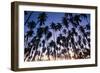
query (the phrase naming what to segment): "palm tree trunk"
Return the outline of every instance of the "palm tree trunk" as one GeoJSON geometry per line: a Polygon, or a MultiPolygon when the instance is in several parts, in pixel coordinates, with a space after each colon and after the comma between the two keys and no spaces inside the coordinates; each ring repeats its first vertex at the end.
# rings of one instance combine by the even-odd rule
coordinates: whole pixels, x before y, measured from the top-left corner
{"type": "Polygon", "coordinates": [[[35,60],[37,53],[36,55],[37,51],[37,50],[36,48],[34,55],[32,59],[32,61],[36,61],[35,60]]]}
{"type": "Polygon", "coordinates": [[[33,12],[31,12],[24,25],[26,25],[26,24],[30,18],[33,12]]]}
{"type": "MultiPolygon", "coordinates": [[[[56,50],[54,45],[54,52],[53,52],[55,60],[56,60],[56,50]]],[[[55,41],[55,30],[54,32],[54,43],[55,41]]]]}

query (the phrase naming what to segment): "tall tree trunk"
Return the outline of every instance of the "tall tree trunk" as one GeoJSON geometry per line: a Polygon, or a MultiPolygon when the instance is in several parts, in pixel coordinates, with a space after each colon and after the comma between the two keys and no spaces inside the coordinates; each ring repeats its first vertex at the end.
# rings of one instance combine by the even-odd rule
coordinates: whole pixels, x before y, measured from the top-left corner
{"type": "MultiPolygon", "coordinates": [[[[56,50],[54,45],[54,53],[53,51],[54,55],[55,61],[56,59],[56,50]]],[[[54,30],[54,43],[55,41],[55,34],[56,34],[54,30]]],[[[56,44],[55,43],[55,45],[56,45],[56,44]]]]}
{"type": "Polygon", "coordinates": [[[26,24],[30,18],[33,12],[31,12],[24,25],[26,25],[26,24]]]}

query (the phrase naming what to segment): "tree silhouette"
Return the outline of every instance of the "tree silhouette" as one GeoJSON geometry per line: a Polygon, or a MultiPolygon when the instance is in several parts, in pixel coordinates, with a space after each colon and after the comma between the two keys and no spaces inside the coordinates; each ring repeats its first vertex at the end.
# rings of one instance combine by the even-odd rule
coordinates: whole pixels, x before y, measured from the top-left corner
{"type": "Polygon", "coordinates": [[[62,22],[64,26],[68,29],[69,25],[67,24],[69,24],[68,19],[65,18],[67,17],[63,17],[62,22]]]}
{"type": "Polygon", "coordinates": [[[47,17],[47,16],[45,12],[42,12],[38,17],[38,22],[40,25],[40,26],[46,23],[43,23],[46,21],[47,17]]]}
{"type": "Polygon", "coordinates": [[[25,22],[25,28],[27,28],[27,30],[25,30],[24,37],[24,42],[28,42],[25,44],[24,43],[25,48],[23,49],[25,50],[24,52],[25,56],[24,61],[37,61],[54,60],[59,60],[66,59],[64,60],[71,59],[85,59],[90,58],[91,46],[90,43],[91,41],[90,36],[90,32],[91,28],[90,27],[89,14],[71,13],[62,13],[60,17],[58,17],[52,13],[48,12],[37,12],[36,16],[35,16],[34,12],[25,12],[25,16],[29,17],[28,18],[25,22]],[[51,19],[49,15],[54,16],[54,19],[51,19]],[[30,16],[34,16],[34,18],[30,18],[30,16]],[[58,18],[59,20],[55,19],[58,18]]]}

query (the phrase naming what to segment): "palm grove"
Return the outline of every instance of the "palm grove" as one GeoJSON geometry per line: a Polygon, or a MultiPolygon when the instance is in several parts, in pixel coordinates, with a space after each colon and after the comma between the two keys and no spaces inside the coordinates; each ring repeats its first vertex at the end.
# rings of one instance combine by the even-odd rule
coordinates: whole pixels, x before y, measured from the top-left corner
{"type": "Polygon", "coordinates": [[[86,59],[90,58],[90,18],[89,20],[90,16],[89,14],[69,13],[60,13],[59,12],[59,16],[60,14],[63,16],[59,18],[57,15],[55,17],[53,14],[49,15],[51,13],[49,12],[38,12],[37,16],[36,18],[35,15],[36,12],[29,11],[25,11],[24,14],[24,47],[24,61],[29,61],[27,62],[36,61],[40,61],[57,60],[63,60],[80,59],[86,59]],[[49,17],[51,16],[55,19],[51,21],[50,21],[49,17]],[[57,19],[60,19],[60,21],[54,21],[57,19]],[[32,19],[32,17],[35,17],[35,18],[32,19]]]}

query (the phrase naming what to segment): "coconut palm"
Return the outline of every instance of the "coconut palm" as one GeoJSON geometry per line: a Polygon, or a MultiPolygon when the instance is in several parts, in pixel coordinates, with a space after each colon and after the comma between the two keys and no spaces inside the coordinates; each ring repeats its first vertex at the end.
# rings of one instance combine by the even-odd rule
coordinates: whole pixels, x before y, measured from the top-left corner
{"type": "Polygon", "coordinates": [[[48,31],[46,36],[46,40],[49,40],[52,36],[52,32],[50,31],[48,31]]]}
{"type": "MultiPolygon", "coordinates": [[[[77,44],[78,42],[79,44],[80,48],[84,48],[86,44],[87,40],[86,42],[87,37],[87,33],[88,33],[89,36],[89,31],[88,32],[85,31],[88,30],[90,30],[90,27],[88,23],[86,26],[87,27],[82,26],[80,23],[82,20],[82,18],[87,19],[87,15],[83,14],[68,14],[66,13],[62,20],[63,25],[67,28],[68,32],[67,37],[66,35],[67,39],[67,43],[70,44],[69,46],[73,46],[72,47],[75,53],[77,49],[76,48],[77,44]],[[73,27],[74,28],[72,28],[69,30],[68,31],[69,23],[71,23],[73,27]],[[77,40],[76,40],[78,37],[78,35],[80,35],[79,38],[79,41],[77,42],[77,40]],[[81,36],[82,37],[82,41],[81,38],[81,36]],[[72,43],[69,42],[70,40],[71,42],[72,43]],[[82,35],[84,36],[83,38],[82,35]],[[79,32],[80,30],[80,34],[79,32]],[[78,29],[79,29],[79,30],[78,31],[78,29]],[[85,30],[85,29],[86,29],[86,30],[85,30]]],[[[65,27],[63,31],[64,33],[65,35],[67,33],[65,27]]],[[[66,43],[67,49],[68,47],[68,46],[66,43]]]]}
{"type": "MultiPolygon", "coordinates": [[[[88,16],[85,14],[79,14],[67,13],[66,12],[62,18],[62,21],[58,22],[52,21],[51,25],[50,23],[49,25],[50,21],[49,23],[47,19],[47,14],[44,12],[40,12],[40,13],[37,17],[37,25],[35,22],[33,21],[28,22],[30,21],[28,21],[26,26],[27,26],[28,29],[25,34],[26,37],[24,38],[26,39],[28,43],[27,42],[27,47],[25,47],[26,58],[25,58],[27,61],[46,60],[51,60],[51,56],[54,60],[63,59],[72,59],[70,58],[78,59],[83,58],[81,59],[85,58],[89,58],[90,56],[90,25],[88,21],[88,16]],[[85,25],[85,23],[83,24],[84,21],[87,21],[85,25]],[[73,55],[71,54],[72,52],[73,54],[73,55]],[[36,24],[37,26],[36,28],[36,24]],[[45,58],[46,56],[46,59],[45,58]]],[[[26,15],[28,14],[26,13],[25,13],[26,15]]]]}
{"type": "Polygon", "coordinates": [[[87,35],[84,27],[82,26],[80,26],[79,29],[83,36],[87,39],[87,35]]]}
{"type": "Polygon", "coordinates": [[[38,49],[40,41],[39,37],[38,39],[36,39],[33,41],[32,42],[35,48],[35,52],[34,55],[32,59],[33,62],[38,54],[38,49]]]}
{"type": "Polygon", "coordinates": [[[80,25],[81,20],[80,15],[76,15],[74,16],[73,16],[70,20],[74,28],[75,27],[76,27],[80,25]]]}
{"type": "Polygon", "coordinates": [[[45,40],[42,40],[43,47],[42,52],[43,53],[46,51],[45,42],[46,44],[45,40]]]}
{"type": "MultiPolygon", "coordinates": [[[[57,23],[56,28],[56,30],[60,31],[60,35],[61,33],[62,27],[61,23],[57,23]]],[[[59,50],[57,46],[56,48],[57,54],[58,56],[58,50],[59,50]]],[[[56,37],[56,39],[57,39],[57,38],[56,37]]],[[[59,46],[59,48],[60,48],[60,47],[59,46]]]]}
{"type": "Polygon", "coordinates": [[[29,21],[27,26],[29,30],[27,31],[25,36],[26,40],[27,42],[28,40],[28,38],[32,36],[34,32],[33,30],[36,26],[36,23],[34,21],[30,21],[30,23],[29,21]]]}
{"type": "Polygon", "coordinates": [[[68,30],[69,24],[68,19],[65,17],[63,17],[62,19],[62,23],[68,30]]]}
{"type": "MultiPolygon", "coordinates": [[[[37,32],[36,35],[35,33],[36,37],[33,37],[31,43],[32,43],[35,50],[31,49],[33,48],[30,49],[36,52],[34,54],[30,53],[32,54],[29,56],[34,55],[32,59],[33,60],[35,60],[35,58],[38,54],[39,57],[40,54],[38,50],[38,47],[40,43],[40,39],[42,38],[43,34],[46,34],[47,27],[45,28],[40,26],[46,23],[45,22],[47,18],[47,16],[45,12],[43,12],[39,14],[38,19],[38,23],[41,25],[39,26],[41,27],[37,28],[37,32]],[[36,44],[36,42],[37,42],[37,43],[36,44]]],[[[27,36],[32,36],[34,32],[33,31],[34,27],[35,29],[36,23],[33,21],[30,22],[29,21],[27,26],[29,29],[27,36]]],[[[29,19],[32,13],[31,13],[29,17],[27,18],[29,19]]]]}
{"type": "Polygon", "coordinates": [[[54,58],[56,61],[56,48],[55,50],[56,45],[55,41],[51,40],[49,44],[50,47],[52,48],[51,53],[51,54],[54,58]]]}
{"type": "MultiPolygon", "coordinates": [[[[39,27],[37,29],[36,33],[36,37],[41,40],[42,37],[44,36],[45,37],[48,31],[48,26],[45,26],[45,23],[47,19],[47,14],[45,12],[41,12],[38,17],[38,20],[37,25],[39,22],[39,27]]],[[[44,52],[46,47],[45,46],[46,43],[45,38],[43,41],[42,39],[42,44],[44,44],[40,47],[42,47],[42,51],[41,53],[40,51],[41,55],[39,53],[38,56],[40,55],[40,60],[41,60],[42,53],[44,52]],[[45,41],[45,43],[43,42],[45,41]]],[[[39,41],[38,46],[41,42],[41,41],[39,41]]]]}
{"type": "Polygon", "coordinates": [[[85,30],[90,30],[90,24],[87,24],[85,28],[87,29],[85,30]]]}
{"type": "Polygon", "coordinates": [[[38,22],[40,25],[40,26],[44,24],[45,26],[45,22],[47,18],[47,14],[44,12],[43,12],[39,14],[38,18],[38,22]]]}
{"type": "MultiPolygon", "coordinates": [[[[25,25],[28,27],[28,31],[26,32],[24,36],[26,37],[24,37],[25,41],[24,39],[25,43],[25,46],[26,44],[25,49],[30,49],[30,51],[33,49],[29,48],[30,46],[29,47],[30,41],[29,43],[29,38],[31,38],[34,33],[33,29],[36,27],[36,23],[33,21],[31,21],[27,23],[29,24],[25,25]]],[[[24,53],[27,54],[27,51],[24,53]]]]}
{"type": "Polygon", "coordinates": [[[61,32],[62,27],[61,23],[57,23],[56,28],[59,32],[60,30],[60,34],[61,32]]]}
{"type": "Polygon", "coordinates": [[[80,14],[80,17],[86,20],[87,22],[88,24],[89,22],[87,18],[88,17],[87,14],[80,14]]]}
{"type": "MultiPolygon", "coordinates": [[[[56,23],[52,22],[52,24],[50,26],[53,31],[53,33],[54,37],[53,35],[55,43],[56,45],[56,36],[55,36],[57,31],[59,30],[61,34],[61,31],[60,31],[62,27],[61,23],[54,24],[56,23]]],[[[58,48],[55,44],[54,53],[55,51],[55,58],[56,60],[58,48]]]]}
{"type": "Polygon", "coordinates": [[[50,31],[48,31],[46,35],[46,38],[45,38],[47,41],[46,43],[47,47],[46,46],[47,50],[48,60],[50,60],[50,48],[49,47],[48,40],[52,37],[52,32],[50,31]]]}

